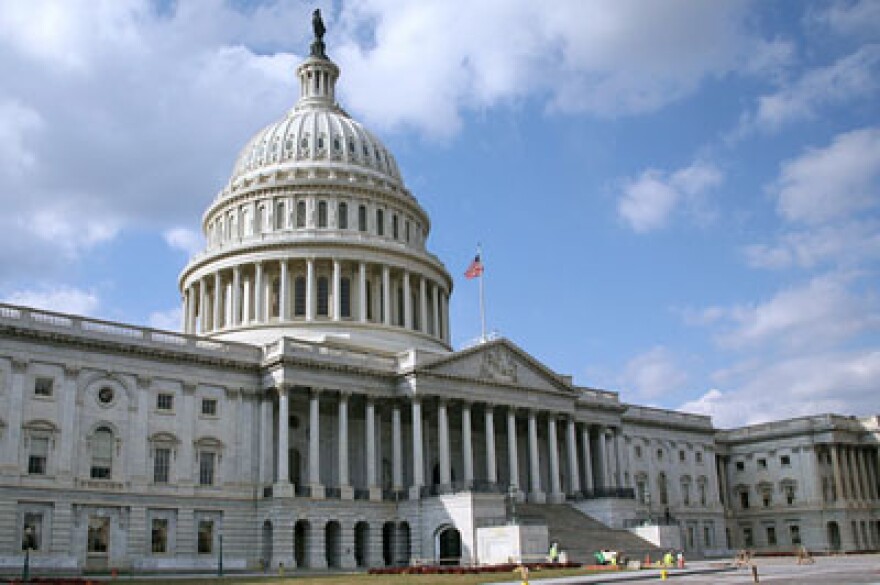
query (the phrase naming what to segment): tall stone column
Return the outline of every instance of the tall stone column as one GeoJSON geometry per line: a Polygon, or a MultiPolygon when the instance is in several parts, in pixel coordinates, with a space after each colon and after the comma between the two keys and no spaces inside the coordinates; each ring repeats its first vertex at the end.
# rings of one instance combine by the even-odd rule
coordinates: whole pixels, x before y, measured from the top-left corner
{"type": "MultiPolygon", "coordinates": [[[[619,487],[626,488],[631,487],[629,476],[629,451],[626,446],[626,439],[624,435],[622,427],[616,427],[615,437],[617,445],[618,465],[620,480],[619,487]]],[[[695,468],[691,473],[696,482],[697,474],[695,468]]],[[[691,460],[693,467],[693,457],[691,460]]]]}
{"type": "Polygon", "coordinates": [[[471,414],[471,405],[466,402],[462,404],[462,442],[463,454],[462,452],[463,462],[464,480],[466,488],[470,488],[473,484],[474,477],[473,462],[472,439],[471,414]]]}
{"type": "Polygon", "coordinates": [[[238,326],[241,322],[241,270],[239,266],[235,266],[233,269],[233,276],[232,285],[233,289],[232,300],[232,318],[230,324],[232,326],[238,326]]]}
{"type": "Polygon", "coordinates": [[[186,290],[185,319],[184,333],[189,334],[195,334],[195,301],[194,286],[190,285],[186,290]]]}
{"type": "Polygon", "coordinates": [[[274,497],[292,495],[289,476],[289,395],[287,386],[282,384],[277,388],[278,398],[278,441],[277,462],[276,466],[278,473],[274,497]]]}
{"type": "Polygon", "coordinates": [[[364,323],[367,322],[367,275],[366,273],[367,267],[365,262],[360,262],[358,274],[359,278],[359,313],[358,317],[360,322],[364,323]]]}
{"type": "Polygon", "coordinates": [[[427,297],[427,279],[422,275],[419,280],[419,312],[420,318],[419,323],[421,332],[427,334],[429,330],[428,328],[427,297]]]}
{"type": "Polygon", "coordinates": [[[878,493],[878,479],[877,456],[877,447],[869,447],[866,451],[866,462],[869,490],[869,496],[872,501],[876,501],[880,497],[880,493],[878,493]]]}
{"type": "Polygon", "coordinates": [[[509,474],[511,491],[519,491],[518,450],[517,445],[515,409],[512,407],[508,407],[507,418],[508,459],[509,474]]]}
{"type": "Polygon", "coordinates": [[[337,420],[338,424],[338,443],[339,447],[338,458],[338,470],[339,484],[342,499],[353,499],[353,489],[350,484],[349,469],[348,410],[349,395],[342,391],[339,395],[337,420]]]}
{"type": "Polygon", "coordinates": [[[332,275],[333,295],[333,320],[338,322],[341,318],[341,262],[337,259],[333,259],[333,271],[332,275]]]}
{"type": "Polygon", "coordinates": [[[847,445],[839,445],[839,456],[843,489],[844,489],[843,495],[845,500],[849,500],[854,498],[854,495],[851,480],[851,469],[849,463],[849,449],[847,445]]]}
{"type": "Polygon", "coordinates": [[[399,491],[403,489],[403,467],[402,434],[401,413],[399,403],[392,403],[392,487],[394,491],[399,491]]]}
{"type": "Polygon", "coordinates": [[[497,484],[497,473],[495,440],[494,419],[494,407],[490,404],[486,404],[484,413],[485,429],[486,458],[487,470],[487,480],[490,485],[497,484]]]}
{"type": "Polygon", "coordinates": [[[413,464],[413,484],[410,495],[411,499],[418,499],[420,496],[420,490],[424,483],[424,468],[423,449],[422,426],[422,416],[420,399],[414,398],[411,405],[412,415],[413,464]]]}
{"type": "Polygon", "coordinates": [[[598,448],[599,452],[600,484],[602,488],[606,488],[611,487],[610,484],[608,472],[608,453],[606,439],[607,427],[603,426],[600,426],[598,435],[599,443],[598,448]]]}
{"type": "Polygon", "coordinates": [[[392,316],[391,303],[392,293],[391,289],[390,268],[386,265],[382,265],[382,285],[383,289],[382,298],[382,308],[383,314],[382,322],[389,327],[392,323],[392,316]]]}
{"type": "Polygon", "coordinates": [[[402,276],[403,284],[404,317],[404,321],[402,325],[405,329],[410,330],[412,329],[412,305],[411,298],[410,275],[408,271],[404,271],[402,276]]]}
{"type": "Polygon", "coordinates": [[[860,448],[856,448],[856,465],[858,472],[857,477],[861,499],[866,502],[870,500],[870,487],[868,483],[868,476],[865,461],[864,450],[860,448]]]}
{"type": "Polygon", "coordinates": [[[547,415],[548,440],[549,463],[550,481],[550,497],[552,501],[558,502],[564,501],[564,496],[561,491],[557,428],[555,416],[552,413],[547,415]]]}
{"type": "Polygon", "coordinates": [[[316,307],[316,289],[315,266],[315,262],[314,258],[306,258],[306,321],[312,321],[315,319],[316,307]]]}
{"type": "Polygon", "coordinates": [[[262,262],[257,262],[255,266],[254,291],[253,289],[254,301],[254,320],[256,323],[260,323],[264,322],[264,298],[263,269],[262,262]]]}
{"type": "Polygon", "coordinates": [[[244,276],[242,285],[241,318],[241,323],[247,324],[251,322],[252,318],[252,311],[253,303],[252,305],[253,283],[252,278],[244,276]]]}
{"type": "Polygon", "coordinates": [[[282,259],[279,263],[280,278],[279,287],[279,321],[286,321],[290,319],[289,304],[289,267],[286,259],[282,259]]]}
{"type": "Polygon", "coordinates": [[[365,412],[365,439],[366,479],[370,500],[381,500],[381,489],[378,484],[377,480],[376,463],[377,459],[376,450],[375,409],[374,400],[370,397],[366,397],[365,412]]]}
{"type": "Polygon", "coordinates": [[[582,439],[582,446],[584,466],[584,488],[589,494],[594,490],[595,486],[593,475],[592,458],[590,434],[590,426],[586,423],[583,427],[581,439],[582,439]]]}
{"type": "Polygon", "coordinates": [[[614,488],[618,488],[622,487],[622,475],[620,467],[620,463],[621,455],[617,438],[617,430],[612,426],[609,430],[611,443],[609,447],[611,451],[611,457],[610,457],[613,470],[611,474],[612,483],[614,488]]]}
{"type": "Polygon", "coordinates": [[[447,406],[445,401],[441,400],[438,403],[438,443],[439,455],[440,483],[442,488],[447,488],[451,483],[450,452],[447,406]]]}
{"type": "Polygon", "coordinates": [[[264,485],[272,482],[272,468],[271,463],[272,441],[272,423],[273,405],[271,399],[264,394],[261,398],[260,406],[261,410],[260,415],[260,447],[259,472],[260,482],[264,485]]]}
{"type": "Polygon", "coordinates": [[[210,330],[208,326],[209,322],[209,313],[208,309],[209,297],[207,289],[207,285],[206,278],[204,277],[199,280],[199,292],[200,298],[199,309],[200,333],[205,333],[210,330]]]}
{"type": "Polygon", "coordinates": [[[447,342],[449,342],[450,336],[450,325],[448,315],[448,295],[444,290],[442,293],[442,303],[441,307],[442,319],[442,339],[447,342]]]}
{"type": "Polygon", "coordinates": [[[835,488],[835,501],[842,501],[844,498],[844,491],[841,473],[838,446],[830,443],[828,446],[832,461],[832,472],[835,488]]]}
{"type": "Polygon", "coordinates": [[[309,408],[310,419],[309,428],[309,484],[312,498],[323,498],[324,494],[324,490],[320,480],[320,436],[319,393],[315,388],[310,391],[309,408]]]}
{"type": "Polygon", "coordinates": [[[544,503],[546,499],[541,487],[540,464],[537,430],[537,413],[533,410],[528,411],[528,430],[529,452],[530,488],[529,500],[538,503],[544,503]]]}
{"type": "Polygon", "coordinates": [[[220,273],[216,272],[214,275],[214,289],[213,302],[212,329],[216,331],[221,328],[221,282],[220,273]]]}
{"type": "Polygon", "coordinates": [[[436,283],[432,283],[432,314],[434,327],[433,330],[433,335],[438,338],[441,338],[439,315],[439,298],[440,288],[436,283]]]}
{"type": "Polygon", "coordinates": [[[580,475],[578,461],[576,429],[576,423],[574,419],[569,417],[567,426],[566,445],[568,458],[569,492],[573,494],[580,491],[580,475]]]}

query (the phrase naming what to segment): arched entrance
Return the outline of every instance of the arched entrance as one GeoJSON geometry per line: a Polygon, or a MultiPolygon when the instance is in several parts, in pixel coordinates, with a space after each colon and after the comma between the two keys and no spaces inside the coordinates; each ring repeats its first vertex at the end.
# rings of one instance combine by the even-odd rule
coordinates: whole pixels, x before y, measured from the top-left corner
{"type": "Polygon", "coordinates": [[[262,526],[261,537],[261,544],[260,563],[261,567],[265,569],[270,567],[273,552],[272,548],[273,538],[273,527],[271,521],[265,520],[262,526]]]}
{"type": "Polygon", "coordinates": [[[369,555],[369,538],[370,528],[368,522],[361,521],[355,524],[354,533],[355,540],[354,547],[355,562],[357,567],[364,567],[368,566],[370,562],[369,555]]]}
{"type": "Polygon", "coordinates": [[[441,565],[456,565],[460,564],[461,556],[461,536],[459,531],[452,526],[444,526],[438,529],[435,538],[436,561],[441,565]]]}
{"type": "Polygon", "coordinates": [[[827,523],[827,537],[830,550],[835,551],[839,551],[841,547],[841,542],[839,525],[834,520],[827,523]]]}
{"type": "Polygon", "coordinates": [[[327,568],[337,568],[341,566],[341,527],[338,521],[329,521],[325,526],[325,549],[327,568]]]}
{"type": "Polygon", "coordinates": [[[383,562],[385,566],[392,566],[394,563],[394,552],[396,536],[395,524],[392,522],[384,522],[382,529],[382,546],[383,562]]]}
{"type": "Polygon", "coordinates": [[[308,559],[307,555],[309,534],[310,530],[310,523],[306,520],[298,520],[294,527],[294,558],[297,568],[308,568],[308,559]]]}

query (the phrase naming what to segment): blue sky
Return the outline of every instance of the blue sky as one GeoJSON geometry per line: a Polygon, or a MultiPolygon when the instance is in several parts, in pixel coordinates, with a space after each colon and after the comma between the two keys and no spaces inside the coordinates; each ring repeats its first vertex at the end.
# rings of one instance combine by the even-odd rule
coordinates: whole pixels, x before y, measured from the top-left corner
{"type": "MultiPolygon", "coordinates": [[[[341,105],[381,137],[395,154],[408,186],[433,218],[430,246],[456,278],[452,302],[452,339],[458,347],[479,336],[478,286],[462,277],[479,241],[483,244],[488,325],[581,385],[619,390],[622,400],[712,414],[721,427],[825,411],[864,415],[880,412],[880,287],[880,1],[805,2],[580,0],[545,2],[513,0],[320,2],[328,28],[328,54],[343,68],[339,88],[341,105]]],[[[0,300],[174,329],[179,322],[178,272],[201,243],[200,215],[228,177],[238,150],[263,125],[282,116],[296,99],[294,68],[308,48],[312,2],[0,0],[0,65],[6,74],[0,92],[0,300]]]]}

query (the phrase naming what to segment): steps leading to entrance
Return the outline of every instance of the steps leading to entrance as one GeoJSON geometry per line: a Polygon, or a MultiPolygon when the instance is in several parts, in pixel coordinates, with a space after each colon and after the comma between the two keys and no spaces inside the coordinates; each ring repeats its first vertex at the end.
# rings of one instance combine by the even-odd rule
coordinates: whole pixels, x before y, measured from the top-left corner
{"type": "Polygon", "coordinates": [[[646,553],[650,554],[652,559],[656,559],[662,553],[658,547],[626,530],[611,528],[574,508],[566,504],[519,504],[517,508],[518,515],[530,518],[541,518],[546,522],[550,541],[558,541],[560,551],[565,551],[570,561],[585,563],[593,563],[593,553],[601,549],[615,550],[623,553],[630,558],[643,559],[646,553]]]}

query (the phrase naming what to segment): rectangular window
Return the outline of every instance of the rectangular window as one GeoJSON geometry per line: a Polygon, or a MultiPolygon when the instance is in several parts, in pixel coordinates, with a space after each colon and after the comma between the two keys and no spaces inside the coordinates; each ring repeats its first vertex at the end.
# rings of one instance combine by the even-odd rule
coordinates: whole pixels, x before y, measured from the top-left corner
{"type": "Polygon", "coordinates": [[[773,546],[777,545],[776,531],[774,526],[767,526],[766,528],[767,544],[773,546]]]}
{"type": "Polygon", "coordinates": [[[34,385],[34,395],[39,396],[50,397],[53,393],[54,379],[47,377],[36,377],[34,385]]]}
{"type": "Polygon", "coordinates": [[[748,509],[749,507],[749,496],[748,492],[743,491],[741,492],[740,493],[740,500],[741,508],[744,509],[748,509]]]}
{"type": "Polygon", "coordinates": [[[780,459],[781,465],[784,466],[790,466],[791,464],[791,460],[789,455],[782,455],[780,459]]]}
{"type": "Polygon", "coordinates": [[[348,229],[348,208],[346,203],[339,203],[338,208],[338,225],[339,229],[348,229]]]}
{"type": "Polygon", "coordinates": [[[317,280],[317,314],[320,316],[329,316],[329,279],[326,277],[319,277],[317,280]]]}
{"type": "Polygon", "coordinates": [[[686,453],[684,450],[680,450],[679,453],[679,458],[680,462],[685,462],[686,460],[686,453]]]}
{"type": "Polygon", "coordinates": [[[210,554],[213,550],[213,544],[214,524],[213,520],[200,520],[198,524],[197,546],[198,546],[198,554],[210,554]]]}
{"type": "Polygon", "coordinates": [[[46,473],[49,444],[49,439],[41,437],[32,437],[30,440],[30,451],[28,463],[28,474],[35,475],[45,475],[46,473]]]}
{"type": "Polygon", "coordinates": [[[757,461],[757,467],[760,469],[766,469],[767,467],[767,460],[764,458],[759,458],[757,461]]]}
{"type": "Polygon", "coordinates": [[[378,236],[384,236],[384,213],[382,209],[376,209],[376,230],[378,236]]]}
{"type": "Polygon", "coordinates": [[[695,459],[696,463],[701,464],[702,464],[703,460],[703,455],[701,451],[697,451],[696,453],[695,451],[695,459]]]}
{"type": "Polygon", "coordinates": [[[351,282],[349,278],[343,277],[340,281],[340,310],[342,318],[351,318],[351,282]]]}
{"type": "Polygon", "coordinates": [[[736,470],[739,471],[744,471],[745,467],[744,462],[742,461],[737,461],[735,464],[736,470]]]}
{"type": "Polygon", "coordinates": [[[642,451],[641,446],[637,445],[635,446],[634,447],[634,454],[636,458],[641,458],[642,456],[642,451]]]}
{"type": "Polygon", "coordinates": [[[164,553],[168,552],[168,545],[167,541],[168,531],[168,520],[164,518],[153,518],[151,525],[151,551],[154,553],[164,553]]]}
{"type": "Polygon", "coordinates": [[[798,525],[790,525],[789,529],[791,542],[793,545],[797,545],[801,544],[801,539],[799,527],[798,525]]]}
{"type": "Polygon", "coordinates": [[[199,484],[202,486],[210,486],[214,485],[215,473],[215,453],[211,452],[200,452],[199,457],[199,484]]]}
{"type": "Polygon", "coordinates": [[[703,544],[705,548],[709,548],[712,546],[711,537],[711,530],[709,525],[703,525],[703,544]]]}
{"type": "Polygon", "coordinates": [[[396,241],[399,237],[398,221],[398,217],[395,213],[392,217],[392,236],[396,241]]]}
{"type": "Polygon", "coordinates": [[[157,402],[156,406],[157,410],[168,411],[173,411],[173,394],[167,393],[159,393],[157,396],[157,402]]]}
{"type": "Polygon", "coordinates": [[[206,398],[201,400],[201,411],[202,415],[209,416],[217,416],[217,399],[212,399],[206,398]]]}
{"type": "Polygon", "coordinates": [[[410,222],[407,220],[405,223],[405,239],[407,243],[409,243],[411,238],[410,222]]]}
{"type": "Polygon", "coordinates": [[[795,501],[795,485],[787,484],[783,487],[786,499],[788,505],[793,505],[795,501]]]}
{"type": "Polygon", "coordinates": [[[167,484],[169,480],[169,475],[171,454],[171,450],[168,448],[156,448],[154,452],[154,483],[159,484],[167,484]]]}
{"type": "Polygon", "coordinates": [[[305,316],[306,310],[306,279],[301,276],[295,278],[294,283],[294,316],[305,316]]]}
{"type": "Polygon", "coordinates": [[[40,513],[25,513],[23,518],[22,531],[22,538],[21,551],[27,550],[36,551],[41,550],[43,521],[43,515],[40,513]]]}
{"type": "Polygon", "coordinates": [[[745,547],[754,547],[754,538],[752,528],[748,527],[744,527],[742,531],[743,537],[743,543],[745,547]]]}
{"type": "Polygon", "coordinates": [[[365,205],[360,205],[358,209],[358,230],[361,232],[367,232],[367,209],[365,205]]]}
{"type": "Polygon", "coordinates": [[[328,224],[327,202],[321,200],[318,204],[318,228],[326,228],[328,224]]]}

